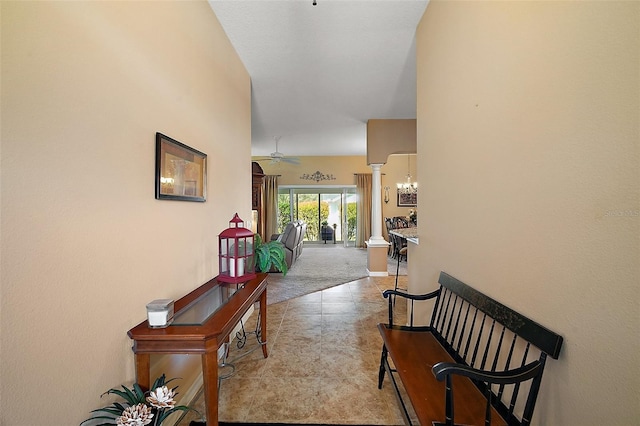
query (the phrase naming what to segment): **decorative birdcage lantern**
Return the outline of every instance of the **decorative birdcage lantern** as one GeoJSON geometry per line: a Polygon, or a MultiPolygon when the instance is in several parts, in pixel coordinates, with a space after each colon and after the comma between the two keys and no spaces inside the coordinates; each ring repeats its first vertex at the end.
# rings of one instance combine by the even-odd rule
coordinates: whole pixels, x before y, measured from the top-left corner
{"type": "Polygon", "coordinates": [[[248,281],[256,276],[255,272],[254,251],[254,233],[244,227],[244,222],[236,213],[229,223],[230,226],[219,234],[219,271],[218,280],[223,282],[232,283],[239,283],[248,281]]]}

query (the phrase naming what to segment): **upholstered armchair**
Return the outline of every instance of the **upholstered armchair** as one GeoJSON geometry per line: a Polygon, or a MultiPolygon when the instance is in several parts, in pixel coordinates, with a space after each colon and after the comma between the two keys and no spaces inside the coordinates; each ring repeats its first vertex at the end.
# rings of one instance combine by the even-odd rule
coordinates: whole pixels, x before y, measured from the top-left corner
{"type": "Polygon", "coordinates": [[[271,240],[276,240],[281,242],[285,248],[285,256],[287,265],[290,269],[300,255],[302,251],[304,235],[306,231],[306,223],[303,221],[295,221],[287,224],[284,230],[281,234],[275,234],[271,236],[271,240]]]}

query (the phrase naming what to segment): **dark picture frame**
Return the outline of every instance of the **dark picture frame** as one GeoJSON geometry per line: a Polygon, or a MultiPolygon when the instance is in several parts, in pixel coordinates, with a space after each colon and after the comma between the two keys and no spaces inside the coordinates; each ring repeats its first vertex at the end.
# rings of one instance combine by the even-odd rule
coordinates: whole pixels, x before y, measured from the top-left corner
{"type": "Polygon", "coordinates": [[[155,189],[155,199],[161,199],[202,202],[206,201],[207,161],[207,155],[176,140],[161,133],[156,133],[156,156],[155,189]]]}
{"type": "Polygon", "coordinates": [[[417,192],[411,193],[410,194],[402,193],[400,189],[397,189],[397,207],[417,207],[417,192]]]}

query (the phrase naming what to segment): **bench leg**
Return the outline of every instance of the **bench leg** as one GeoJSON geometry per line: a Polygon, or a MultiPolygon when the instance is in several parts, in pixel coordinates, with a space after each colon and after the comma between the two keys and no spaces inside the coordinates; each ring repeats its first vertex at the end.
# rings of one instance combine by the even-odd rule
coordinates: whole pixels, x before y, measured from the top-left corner
{"type": "Polygon", "coordinates": [[[381,356],[381,358],[379,370],[378,385],[378,389],[382,389],[382,386],[385,374],[386,369],[385,367],[387,360],[387,350],[385,345],[383,344],[381,356]]]}

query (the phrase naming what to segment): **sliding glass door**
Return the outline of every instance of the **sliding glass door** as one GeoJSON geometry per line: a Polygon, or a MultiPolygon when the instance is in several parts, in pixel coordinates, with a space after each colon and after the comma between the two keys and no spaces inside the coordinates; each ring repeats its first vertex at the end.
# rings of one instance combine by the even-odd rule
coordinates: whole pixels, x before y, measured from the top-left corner
{"type": "Polygon", "coordinates": [[[356,224],[356,192],[355,187],[280,187],[278,201],[278,229],[280,233],[291,220],[304,220],[308,227],[303,241],[310,243],[339,244],[350,246],[355,246],[356,224]]]}

